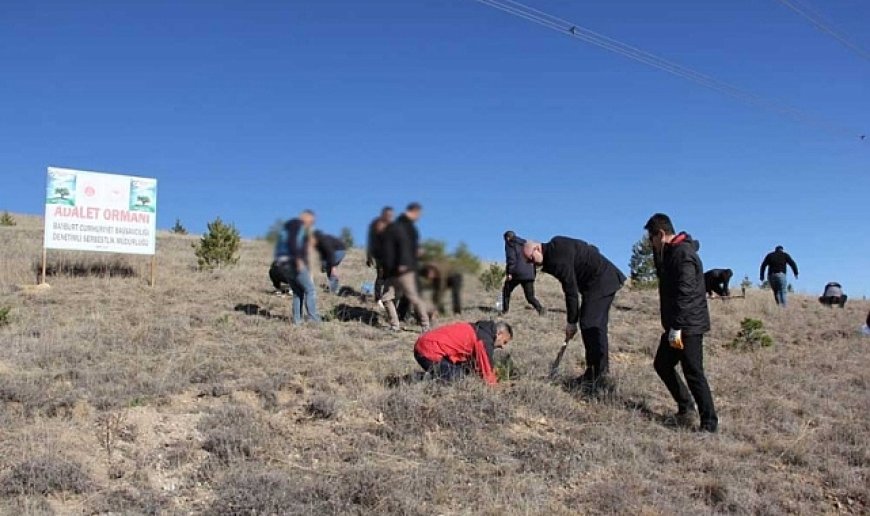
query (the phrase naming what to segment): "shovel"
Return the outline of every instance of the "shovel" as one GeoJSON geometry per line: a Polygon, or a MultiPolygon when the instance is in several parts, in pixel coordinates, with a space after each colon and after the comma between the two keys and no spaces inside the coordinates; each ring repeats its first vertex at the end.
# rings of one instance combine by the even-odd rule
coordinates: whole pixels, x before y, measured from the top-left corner
{"type": "Polygon", "coordinates": [[[549,379],[552,380],[557,376],[559,366],[567,347],[569,341],[567,339],[561,346],[557,355],[555,359],[550,368],[549,379]]]}

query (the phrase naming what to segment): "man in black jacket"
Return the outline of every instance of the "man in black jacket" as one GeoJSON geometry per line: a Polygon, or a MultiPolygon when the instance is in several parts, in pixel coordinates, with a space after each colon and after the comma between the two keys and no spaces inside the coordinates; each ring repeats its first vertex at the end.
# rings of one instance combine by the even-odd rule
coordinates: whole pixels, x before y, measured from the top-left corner
{"type": "Polygon", "coordinates": [[[321,261],[321,271],[327,275],[329,287],[329,291],[334,294],[339,293],[339,279],[337,269],[346,254],[346,245],[340,238],[315,230],[313,234],[314,238],[314,247],[318,251],[321,261]]]}
{"type": "Polygon", "coordinates": [[[395,303],[398,298],[404,295],[416,310],[423,332],[429,331],[429,310],[419,294],[417,284],[417,275],[419,268],[419,234],[415,225],[422,213],[422,206],[415,202],[409,204],[405,212],[396,219],[386,230],[383,243],[383,258],[385,278],[385,289],[382,299],[389,316],[391,330],[396,331],[400,329],[400,323],[395,303]]]}
{"type": "Polygon", "coordinates": [[[525,260],[523,256],[522,250],[526,240],[519,237],[511,230],[504,233],[506,264],[506,276],[503,290],[502,313],[506,314],[509,310],[510,298],[513,291],[517,286],[521,286],[526,300],[541,315],[545,314],[545,309],[535,296],[534,285],[536,274],[535,265],[525,260]]]}
{"type": "Polygon", "coordinates": [[[566,302],[567,320],[565,340],[569,341],[576,335],[578,322],[585,350],[586,370],[579,380],[583,387],[597,388],[602,384],[598,381],[609,371],[608,328],[609,312],[616,293],[621,287],[626,278],[616,266],[600,253],[596,247],[581,240],[558,236],[543,244],[527,240],[522,252],[526,260],[542,267],[542,271],[552,275],[561,283],[566,302]],[[582,295],[582,305],[577,299],[582,295]]]}
{"type": "Polygon", "coordinates": [[[707,305],[703,267],[697,252],[699,245],[686,233],[675,234],[673,224],[667,215],[659,213],[652,216],[644,227],[648,234],[655,254],[655,262],[659,285],[661,320],[664,329],[653,366],[679,407],[675,418],[679,424],[686,425],[691,421],[695,408],[692,397],[700,414],[700,431],[717,432],[718,420],[709,386],[703,369],[703,335],[710,330],[710,319],[707,305]],[[676,373],[675,366],[681,362],[688,389],[676,373]]]}
{"type": "Polygon", "coordinates": [[[768,281],[775,298],[776,304],[785,307],[787,304],[786,297],[788,286],[786,266],[790,266],[796,280],[798,277],[798,269],[796,264],[790,255],[784,251],[783,246],[777,246],[774,251],[766,255],[761,265],[760,274],[760,280],[764,282],[765,269],[768,269],[768,281]]]}
{"type": "Polygon", "coordinates": [[[370,223],[368,232],[367,241],[366,267],[376,267],[376,279],[374,285],[374,297],[377,302],[382,305],[381,299],[384,288],[385,276],[383,264],[383,257],[384,233],[388,226],[392,223],[394,214],[393,208],[389,206],[385,206],[381,211],[380,216],[376,218],[370,223]]]}
{"type": "Polygon", "coordinates": [[[712,269],[704,273],[705,287],[707,295],[711,297],[714,293],[721,297],[729,297],[730,294],[729,284],[734,272],[730,269],[712,269]]]}

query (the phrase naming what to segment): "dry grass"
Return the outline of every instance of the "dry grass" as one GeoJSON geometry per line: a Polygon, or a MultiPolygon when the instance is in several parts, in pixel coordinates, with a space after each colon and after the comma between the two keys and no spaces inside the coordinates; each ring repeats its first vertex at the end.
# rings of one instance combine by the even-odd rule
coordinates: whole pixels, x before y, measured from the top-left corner
{"type": "MultiPolygon", "coordinates": [[[[473,379],[452,386],[406,381],[418,368],[410,353],[415,334],[381,331],[374,306],[355,297],[319,296],[320,311],[336,315],[321,326],[290,327],[289,300],[273,297],[267,273],[271,250],[263,242],[244,242],[238,267],[200,274],[190,244],[196,236],[159,235],[157,287],[147,287],[147,258],[48,253],[53,263],[78,263],[80,270],[50,276],[51,289],[18,288],[34,282],[33,264],[40,254],[41,228],[38,218],[17,216],[18,226],[0,228],[0,306],[12,307],[0,335],[0,513],[255,514],[314,513],[500,514],[635,513],[867,513],[870,509],[870,375],[867,368],[870,340],[857,335],[869,304],[858,301],[841,310],[824,309],[814,299],[792,296],[788,310],[777,310],[769,293],[750,290],[748,300],[712,301],[713,330],[707,338],[707,366],[721,418],[721,433],[713,437],[669,428],[662,421],[675,408],[651,366],[659,331],[655,292],[621,292],[611,315],[612,367],[617,387],[611,395],[588,399],[544,378],[560,342],[563,315],[560,289],[549,277],[539,280],[539,297],[552,311],[542,319],[516,294],[509,319],[518,334],[510,350],[521,376],[492,389],[473,379]],[[775,346],[747,352],[727,349],[745,318],[761,319],[775,346]],[[132,275],[100,274],[100,262],[129,266],[132,275]]],[[[489,317],[494,296],[468,278],[466,319],[489,317]]],[[[357,289],[372,276],[355,250],[342,268],[344,284],[357,289]]],[[[562,366],[566,374],[582,370],[581,344],[572,342],[562,366]]]]}

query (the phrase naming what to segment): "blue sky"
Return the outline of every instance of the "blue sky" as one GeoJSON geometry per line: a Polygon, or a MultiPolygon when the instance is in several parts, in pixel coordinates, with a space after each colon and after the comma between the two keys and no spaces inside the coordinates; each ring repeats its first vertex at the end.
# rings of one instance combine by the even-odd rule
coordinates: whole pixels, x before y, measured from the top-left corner
{"type": "MultiPolygon", "coordinates": [[[[828,280],[839,280],[851,295],[869,295],[870,143],[784,118],[468,0],[181,2],[177,1],[5,2],[0,9],[0,209],[41,214],[47,165],[156,177],[160,183],[159,227],[169,228],[177,217],[195,233],[216,216],[234,223],[246,237],[262,235],[273,222],[311,206],[318,214],[318,226],[333,233],[349,225],[361,241],[367,224],[384,203],[400,207],[415,199],[425,204],[421,233],[454,244],[462,240],[484,258],[501,258],[503,230],[540,240],[560,233],[589,240],[626,271],[630,248],[651,213],[662,210],[701,241],[705,266],[731,268],[756,280],[761,257],[779,243],[792,253],[802,270],[797,289],[817,293],[828,280]]],[[[870,135],[870,63],[774,0],[717,2],[616,0],[609,2],[529,0],[529,4],[764,96],[870,135]]],[[[869,47],[870,3],[863,0],[805,0],[865,48],[869,47]]]]}

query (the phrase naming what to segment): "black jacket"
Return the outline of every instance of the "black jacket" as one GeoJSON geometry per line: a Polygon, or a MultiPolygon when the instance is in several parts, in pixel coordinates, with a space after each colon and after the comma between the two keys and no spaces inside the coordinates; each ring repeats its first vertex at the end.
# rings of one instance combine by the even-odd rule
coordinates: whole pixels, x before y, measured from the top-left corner
{"type": "Polygon", "coordinates": [[[477,338],[483,342],[490,364],[494,364],[493,357],[495,346],[495,341],[497,333],[496,323],[494,321],[486,320],[482,320],[472,324],[474,328],[477,338]]]}
{"type": "Polygon", "coordinates": [[[586,299],[597,299],[612,295],[620,289],[626,278],[616,266],[600,253],[596,247],[581,240],[560,236],[556,236],[543,246],[543,262],[542,271],[552,275],[561,283],[566,300],[567,323],[577,323],[579,318],[579,294],[586,299]]]}
{"type": "Polygon", "coordinates": [[[523,255],[523,247],[526,242],[523,238],[516,237],[511,241],[505,241],[506,270],[506,274],[511,275],[513,280],[522,281],[534,280],[536,276],[536,270],[534,264],[526,261],[523,255]]]}
{"type": "Polygon", "coordinates": [[[417,254],[419,243],[419,234],[413,221],[403,213],[385,230],[383,244],[383,257],[384,269],[387,276],[398,276],[400,266],[415,272],[419,267],[417,254]]]}
{"type": "Polygon", "coordinates": [[[327,273],[332,267],[337,266],[335,253],[338,251],[342,251],[346,250],[346,246],[342,240],[334,236],[323,233],[319,233],[316,238],[315,242],[315,246],[320,256],[322,261],[326,262],[326,269],[327,273]]]}
{"type": "Polygon", "coordinates": [[[384,238],[386,228],[380,232],[375,229],[380,220],[380,216],[371,222],[369,226],[367,240],[367,261],[373,261],[379,264],[382,262],[384,238]]]}
{"type": "Polygon", "coordinates": [[[665,330],[674,329],[693,335],[703,334],[710,330],[710,320],[707,303],[703,266],[702,262],[698,254],[699,244],[686,233],[680,233],[671,243],[666,244],[661,255],[656,255],[656,268],[659,281],[660,308],[662,325],[665,330]]]}
{"type": "Polygon", "coordinates": [[[796,264],[789,254],[783,251],[774,251],[766,255],[761,265],[760,274],[761,281],[764,281],[765,269],[769,267],[769,274],[782,273],[786,273],[786,265],[790,266],[795,276],[798,276],[798,268],[796,264]]]}

